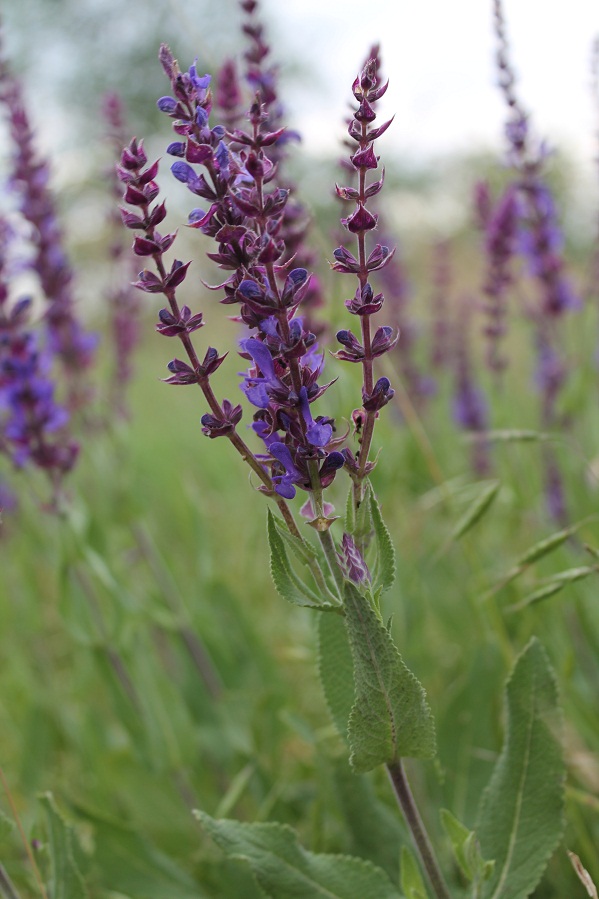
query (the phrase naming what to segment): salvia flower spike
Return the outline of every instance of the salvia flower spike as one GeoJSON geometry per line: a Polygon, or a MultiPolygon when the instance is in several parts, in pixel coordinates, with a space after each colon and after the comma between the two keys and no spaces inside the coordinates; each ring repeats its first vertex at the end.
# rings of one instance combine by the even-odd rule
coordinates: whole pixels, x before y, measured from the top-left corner
{"type": "Polygon", "coordinates": [[[48,304],[44,320],[49,351],[60,360],[68,381],[68,404],[70,408],[81,407],[89,398],[89,389],[82,374],[92,365],[97,336],[85,331],[77,317],[73,285],[73,273],[64,248],[63,235],[50,185],[50,171],[48,162],[39,154],[35,134],[29,118],[20,82],[12,74],[5,59],[0,56],[0,101],[4,106],[14,149],[13,156],[12,187],[19,200],[19,211],[32,226],[32,238],[34,257],[32,264],[48,304]]]}
{"type": "Polygon", "coordinates": [[[9,298],[10,268],[7,257],[7,251],[13,242],[13,233],[7,221],[0,218],[0,453],[8,457],[17,469],[32,465],[44,471],[50,480],[53,492],[51,508],[58,508],[63,478],[72,469],[78,454],[78,446],[71,438],[68,429],[69,413],[55,400],[55,386],[52,376],[52,354],[43,345],[30,320],[31,301],[27,296],[10,303],[9,298]]]}
{"type": "Polygon", "coordinates": [[[400,336],[389,327],[381,327],[372,335],[371,316],[382,309],[385,296],[375,293],[369,280],[372,272],[384,267],[391,260],[394,250],[375,242],[370,234],[377,228],[377,216],[368,207],[369,198],[380,189],[382,178],[377,181],[375,173],[380,162],[373,145],[390,124],[390,120],[377,128],[373,124],[377,118],[376,101],[386,92],[387,84],[380,83],[378,59],[376,55],[367,61],[352,85],[352,92],[358,105],[348,126],[348,133],[351,143],[349,164],[357,175],[357,188],[337,186],[337,193],[340,198],[354,203],[354,210],[340,221],[355,240],[355,252],[344,246],[337,247],[332,254],[336,260],[332,267],[335,271],[356,276],[358,285],[353,298],[346,302],[347,310],[357,317],[361,333],[359,339],[350,329],[337,332],[337,339],[343,348],[336,353],[338,359],[362,364],[363,374],[362,403],[364,411],[360,450],[356,459],[348,466],[354,481],[356,503],[361,501],[364,478],[372,467],[368,460],[375,422],[380,409],[393,397],[394,393],[389,383],[382,390],[380,381],[375,386],[373,362],[375,358],[391,350],[400,336]],[[375,245],[368,251],[370,242],[375,245]]]}

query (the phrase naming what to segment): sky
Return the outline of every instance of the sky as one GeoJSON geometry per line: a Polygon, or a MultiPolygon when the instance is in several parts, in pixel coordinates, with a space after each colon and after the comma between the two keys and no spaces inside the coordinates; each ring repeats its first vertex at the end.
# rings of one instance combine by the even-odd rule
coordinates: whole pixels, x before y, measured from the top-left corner
{"type": "MultiPolygon", "coordinates": [[[[280,35],[294,56],[298,57],[307,77],[312,70],[319,74],[319,83],[300,83],[293,88],[292,103],[309,148],[316,148],[330,131],[362,59],[371,44],[380,40],[384,68],[391,81],[384,112],[397,115],[388,140],[409,156],[430,158],[446,152],[469,150],[480,146],[495,147],[501,138],[504,109],[495,82],[491,0],[284,0],[261,0],[271,36],[280,35]]],[[[599,30],[599,0],[503,0],[513,65],[518,77],[517,89],[524,107],[531,113],[535,132],[553,144],[564,146],[590,167],[595,148],[598,115],[591,98],[591,48],[599,30]]]]}

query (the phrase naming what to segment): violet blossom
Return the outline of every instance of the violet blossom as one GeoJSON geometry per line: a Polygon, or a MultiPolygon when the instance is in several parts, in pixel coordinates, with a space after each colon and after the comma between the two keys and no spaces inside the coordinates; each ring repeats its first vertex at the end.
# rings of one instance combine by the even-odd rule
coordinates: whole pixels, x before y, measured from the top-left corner
{"type": "MultiPolygon", "coordinates": [[[[472,358],[471,335],[471,322],[473,306],[469,300],[461,299],[453,330],[453,354],[455,369],[454,373],[455,383],[453,399],[453,418],[460,428],[473,434],[484,432],[488,427],[488,409],[486,400],[482,389],[476,380],[472,358]]],[[[472,464],[476,474],[483,475],[488,473],[490,465],[488,454],[488,447],[483,440],[478,439],[473,443],[472,464]]]]}
{"type": "Polygon", "coordinates": [[[484,232],[486,269],[482,290],[486,299],[481,308],[487,318],[482,330],[487,342],[486,361],[498,384],[507,365],[507,358],[502,354],[501,345],[507,331],[508,293],[513,281],[511,267],[517,248],[517,236],[519,220],[519,211],[517,193],[511,184],[494,205],[487,185],[478,184],[476,188],[476,198],[479,222],[484,232]]]}
{"type": "Polygon", "coordinates": [[[70,437],[67,427],[69,415],[66,409],[57,403],[51,369],[52,356],[42,343],[30,320],[31,300],[26,297],[11,301],[9,287],[10,269],[7,256],[14,234],[6,220],[0,220],[0,452],[9,458],[16,469],[32,465],[42,469],[50,479],[53,489],[52,504],[56,506],[64,476],[72,469],[78,455],[78,446],[70,437]]]}
{"type": "Polygon", "coordinates": [[[362,339],[357,338],[351,330],[343,329],[337,332],[337,339],[343,348],[335,354],[338,359],[361,364],[363,372],[362,405],[364,409],[360,448],[356,456],[346,449],[346,464],[354,482],[356,499],[361,498],[363,480],[373,467],[368,458],[375,422],[380,410],[395,395],[389,383],[374,382],[373,362],[375,358],[388,352],[397,344],[400,335],[389,326],[379,326],[373,337],[371,327],[371,316],[382,308],[384,298],[381,293],[376,296],[369,281],[371,273],[380,269],[391,261],[395,251],[377,242],[368,253],[369,234],[377,228],[377,216],[368,209],[368,201],[379,193],[383,185],[383,176],[368,181],[368,175],[378,168],[379,160],[374,151],[374,143],[390,127],[391,119],[376,127],[372,126],[377,117],[375,107],[376,101],[386,93],[388,83],[381,83],[378,73],[378,61],[376,57],[367,62],[352,85],[353,96],[359,104],[348,126],[348,135],[353,143],[349,161],[357,174],[358,187],[336,186],[337,194],[341,199],[355,203],[355,209],[341,221],[349,233],[354,236],[357,246],[357,257],[343,245],[335,249],[333,270],[358,277],[358,286],[353,299],[346,302],[347,310],[358,318],[362,339]]]}
{"type": "Polygon", "coordinates": [[[13,147],[11,187],[19,198],[19,209],[23,216],[32,226],[32,242],[35,254],[32,266],[38,276],[43,293],[48,304],[44,318],[49,350],[60,359],[68,380],[68,404],[72,409],[81,405],[88,399],[88,388],[83,379],[83,373],[92,363],[97,340],[96,336],[85,331],[77,318],[73,293],[73,274],[63,246],[63,236],[49,182],[49,164],[37,151],[35,135],[28,116],[20,83],[12,74],[5,59],[0,59],[0,102],[5,106],[13,147]]]}
{"type": "MultiPolygon", "coordinates": [[[[515,92],[515,79],[509,60],[509,50],[501,0],[494,0],[494,19],[498,48],[497,60],[499,73],[499,84],[508,108],[506,131],[508,146],[508,160],[515,174],[514,189],[519,197],[519,251],[526,261],[529,273],[537,287],[537,301],[531,313],[536,329],[537,366],[535,380],[541,392],[541,425],[546,429],[560,424],[559,396],[567,375],[567,369],[560,326],[565,314],[580,308],[580,302],[565,271],[562,234],[558,222],[553,196],[545,181],[545,170],[548,152],[544,143],[535,141],[531,134],[530,122],[515,92]]],[[[560,506],[549,495],[557,496],[557,482],[559,472],[555,458],[549,462],[545,453],[547,503],[550,511],[560,506]]]]}

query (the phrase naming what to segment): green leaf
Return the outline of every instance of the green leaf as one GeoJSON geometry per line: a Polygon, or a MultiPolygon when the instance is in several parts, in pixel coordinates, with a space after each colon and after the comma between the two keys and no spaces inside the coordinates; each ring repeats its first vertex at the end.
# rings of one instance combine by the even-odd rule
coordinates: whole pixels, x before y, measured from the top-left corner
{"type": "Polygon", "coordinates": [[[380,507],[374,493],[370,490],[370,509],[374,530],[376,549],[377,553],[376,568],[374,579],[373,589],[376,590],[380,587],[384,591],[391,587],[395,579],[395,552],[389,531],[382,517],[380,507]]]}
{"type": "Polygon", "coordinates": [[[368,861],[348,856],[310,853],[301,846],[294,831],[286,825],[275,823],[248,824],[230,820],[216,820],[202,812],[195,812],[211,837],[227,855],[245,860],[251,867],[256,881],[270,899],[375,899],[399,899],[399,894],[385,873],[368,861]]]}
{"type": "Polygon", "coordinates": [[[293,569],[287,554],[285,543],[278,531],[273,513],[268,509],[268,538],[270,550],[270,567],[272,578],[276,588],[280,595],[292,604],[316,608],[331,608],[332,604],[325,601],[309,587],[303,583],[293,569]]]}
{"type": "Polygon", "coordinates": [[[491,875],[494,868],[494,861],[485,862],[481,854],[478,840],[474,831],[471,831],[466,827],[446,809],[442,809],[440,814],[443,827],[450,840],[454,856],[458,866],[467,880],[474,883],[477,888],[476,896],[481,882],[488,879],[491,875]]]}
{"type": "Polygon", "coordinates": [[[278,533],[294,552],[298,559],[305,564],[309,566],[311,562],[318,559],[318,554],[314,547],[308,542],[291,533],[283,521],[269,510],[278,533]]]}
{"type": "Polygon", "coordinates": [[[320,677],[325,697],[334,722],[340,734],[347,740],[348,722],[354,699],[353,663],[343,616],[338,614],[319,615],[319,652],[318,663],[320,677]]]}
{"type": "Polygon", "coordinates": [[[339,597],[329,589],[323,570],[327,572],[327,566],[323,555],[310,543],[291,533],[284,522],[271,512],[275,527],[279,535],[288,546],[296,560],[308,568],[317,585],[314,592],[298,578],[302,588],[310,591],[310,596],[317,598],[319,606],[326,608],[339,605],[339,597]],[[327,605],[327,600],[331,601],[327,605]]]}
{"type": "Polygon", "coordinates": [[[557,693],[554,674],[542,645],[534,637],[518,659],[506,686],[507,720],[504,746],[481,802],[476,830],[484,858],[495,858],[495,869],[482,894],[485,899],[525,899],[532,893],[561,837],[563,825],[564,783],[565,770],[559,739],[561,719],[557,703],[557,693]]]}
{"type": "Polygon", "coordinates": [[[50,887],[50,893],[53,899],[86,899],[89,895],[82,876],[75,861],[75,839],[71,825],[67,824],[57,809],[52,794],[48,793],[40,797],[40,801],[45,810],[49,834],[50,851],[52,866],[52,877],[50,887]]]}
{"type": "Polygon", "coordinates": [[[368,602],[351,583],[345,583],[346,622],[354,667],[355,699],[349,722],[349,738],[352,751],[350,761],[355,771],[365,772],[381,764],[389,764],[403,757],[430,758],[435,755],[435,736],[433,719],[423,687],[414,675],[405,665],[389,633],[368,602]]]}
{"type": "Polygon", "coordinates": [[[426,889],[417,863],[411,851],[404,845],[401,851],[401,887],[407,899],[428,899],[426,889]]]}
{"type": "Polygon", "coordinates": [[[488,510],[497,496],[500,486],[500,481],[494,480],[486,484],[456,524],[451,533],[451,540],[455,540],[459,539],[469,531],[483,516],[488,510]]]}
{"type": "Polygon", "coordinates": [[[220,862],[214,873],[214,882],[218,885],[219,891],[218,895],[222,897],[229,897],[237,899],[268,899],[268,895],[260,887],[247,860],[241,858],[225,857],[220,862]]]}

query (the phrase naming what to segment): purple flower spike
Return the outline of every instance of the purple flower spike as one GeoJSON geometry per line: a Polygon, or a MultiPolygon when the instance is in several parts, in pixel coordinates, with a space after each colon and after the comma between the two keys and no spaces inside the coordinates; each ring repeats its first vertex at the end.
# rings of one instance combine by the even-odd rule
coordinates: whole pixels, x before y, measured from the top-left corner
{"type": "Polygon", "coordinates": [[[34,254],[31,266],[38,278],[48,304],[44,319],[47,340],[54,354],[59,358],[68,380],[67,405],[73,410],[89,399],[89,389],[85,382],[85,371],[92,364],[97,338],[85,333],[75,313],[74,276],[63,246],[63,237],[55,202],[50,186],[50,168],[48,162],[39,154],[34,131],[30,123],[20,83],[11,73],[5,60],[0,58],[0,101],[5,107],[14,150],[13,154],[11,183],[19,210],[32,227],[31,238],[34,254]]]}

